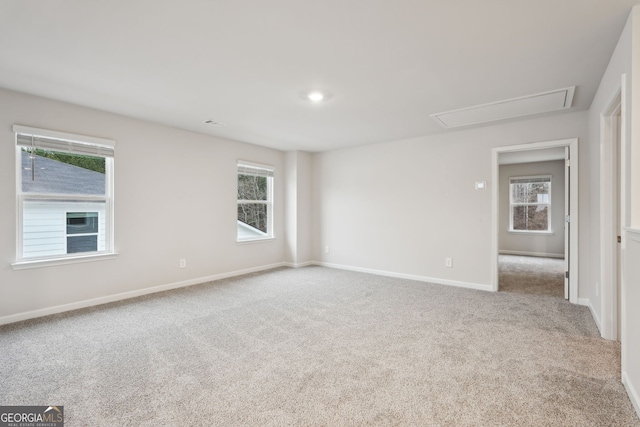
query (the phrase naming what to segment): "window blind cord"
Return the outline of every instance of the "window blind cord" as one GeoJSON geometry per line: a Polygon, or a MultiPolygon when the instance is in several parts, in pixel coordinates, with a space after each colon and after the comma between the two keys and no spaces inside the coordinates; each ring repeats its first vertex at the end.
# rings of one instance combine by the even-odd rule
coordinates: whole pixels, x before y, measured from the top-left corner
{"type": "Polygon", "coordinates": [[[31,135],[31,151],[30,155],[31,159],[31,169],[32,181],[35,181],[35,146],[34,137],[35,136],[31,135]]]}

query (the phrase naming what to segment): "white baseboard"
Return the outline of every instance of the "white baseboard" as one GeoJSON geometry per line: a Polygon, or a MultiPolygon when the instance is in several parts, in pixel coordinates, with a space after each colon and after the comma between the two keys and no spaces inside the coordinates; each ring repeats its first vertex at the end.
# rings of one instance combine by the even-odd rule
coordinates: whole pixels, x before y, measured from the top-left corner
{"type": "Polygon", "coordinates": [[[285,266],[287,265],[284,262],[272,264],[208,276],[157,286],[125,292],[61,305],[0,317],[0,325],[12,323],[45,316],[108,303],[150,294],[194,285],[223,279],[272,269],[285,266]]]}
{"type": "Polygon", "coordinates": [[[292,268],[300,268],[309,266],[314,265],[316,265],[316,263],[312,261],[306,261],[308,262],[298,263],[284,262],[283,265],[284,266],[292,268]]]}
{"type": "Polygon", "coordinates": [[[555,258],[564,259],[565,255],[563,254],[551,253],[535,252],[521,251],[499,250],[499,254],[510,255],[529,256],[536,257],[540,257],[555,258]]]}
{"type": "Polygon", "coordinates": [[[391,277],[406,279],[437,284],[453,286],[471,289],[487,291],[492,291],[491,285],[487,284],[481,284],[444,279],[422,276],[372,269],[342,265],[316,261],[312,264],[326,267],[372,274],[391,277]]]}
{"type": "Polygon", "coordinates": [[[633,405],[639,418],[640,416],[640,396],[636,390],[626,372],[622,372],[622,382],[633,405]]]}
{"type": "Polygon", "coordinates": [[[577,301],[578,304],[584,306],[588,307],[596,325],[599,331],[602,333],[601,321],[597,314],[596,313],[591,303],[590,299],[586,298],[579,298],[577,301]]]}

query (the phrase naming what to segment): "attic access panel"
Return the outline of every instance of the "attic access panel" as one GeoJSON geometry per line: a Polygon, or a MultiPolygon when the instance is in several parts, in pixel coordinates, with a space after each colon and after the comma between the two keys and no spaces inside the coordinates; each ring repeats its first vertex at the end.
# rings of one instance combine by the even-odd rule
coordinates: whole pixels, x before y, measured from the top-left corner
{"type": "Polygon", "coordinates": [[[520,117],[556,111],[571,108],[575,86],[570,87],[491,103],[430,115],[445,128],[453,128],[473,125],[520,117]]]}

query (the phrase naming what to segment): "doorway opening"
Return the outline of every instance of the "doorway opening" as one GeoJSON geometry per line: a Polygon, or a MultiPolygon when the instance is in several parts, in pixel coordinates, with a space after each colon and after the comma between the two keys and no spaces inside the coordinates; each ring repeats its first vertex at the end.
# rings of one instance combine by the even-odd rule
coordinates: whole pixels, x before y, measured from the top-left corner
{"type": "MultiPolygon", "coordinates": [[[[557,283],[562,283],[563,289],[553,291],[573,303],[577,303],[578,263],[578,250],[577,241],[578,219],[577,211],[578,201],[578,149],[577,138],[562,140],[542,142],[495,148],[493,149],[492,242],[493,263],[492,268],[492,290],[498,291],[500,286],[500,275],[505,282],[505,263],[511,260],[507,256],[520,256],[520,266],[515,268],[525,271],[531,268],[537,268],[541,274],[559,275],[557,283]],[[505,191],[504,181],[510,182],[509,177],[512,172],[501,170],[501,164],[526,164],[532,167],[554,167],[554,172],[546,175],[556,175],[549,184],[564,187],[565,191],[547,206],[527,207],[531,212],[546,209],[550,222],[555,211],[556,221],[545,230],[533,230],[539,233],[524,233],[513,227],[513,219],[508,217],[514,214],[512,197],[510,197],[511,187],[505,191]],[[524,249],[507,249],[501,248],[501,237],[512,235],[517,239],[519,234],[529,234],[529,237],[539,237],[538,244],[543,250],[536,250],[535,244],[524,249]],[[552,247],[547,243],[552,239],[556,240],[552,247]],[[547,268],[545,273],[541,272],[545,263],[547,268]],[[539,259],[524,258],[532,256],[539,259]],[[542,258],[548,258],[546,264],[542,258]]],[[[551,197],[550,193],[546,196],[541,192],[530,201],[544,201],[546,197],[551,197]]],[[[542,279],[535,274],[529,275],[529,280],[542,279]]],[[[526,167],[515,166],[516,170],[520,169],[526,172],[526,167]]],[[[529,290],[535,294],[535,282],[529,290]]],[[[527,177],[520,177],[521,182],[526,182],[527,177]]],[[[530,168],[529,173],[535,173],[530,168]]]]}

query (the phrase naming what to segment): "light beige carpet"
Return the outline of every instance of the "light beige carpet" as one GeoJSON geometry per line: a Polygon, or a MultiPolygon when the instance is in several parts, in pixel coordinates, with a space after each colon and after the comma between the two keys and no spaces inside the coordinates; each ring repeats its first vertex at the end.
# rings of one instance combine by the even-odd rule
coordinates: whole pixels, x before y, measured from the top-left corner
{"type": "Polygon", "coordinates": [[[556,296],[554,297],[564,298],[564,285],[565,261],[562,259],[539,257],[507,255],[499,255],[499,291],[527,294],[556,296]]]}
{"type": "Polygon", "coordinates": [[[6,405],[64,405],[67,426],[336,426],[359,425],[404,426],[640,426],[619,378],[619,345],[601,339],[587,309],[549,296],[481,292],[319,267],[297,269],[279,269],[0,327],[0,403],[6,405]]]}

